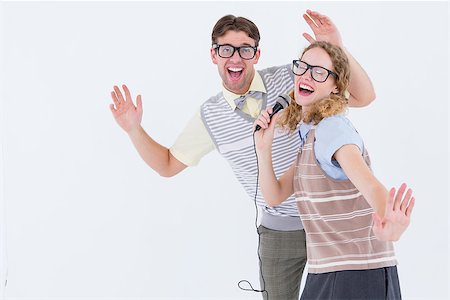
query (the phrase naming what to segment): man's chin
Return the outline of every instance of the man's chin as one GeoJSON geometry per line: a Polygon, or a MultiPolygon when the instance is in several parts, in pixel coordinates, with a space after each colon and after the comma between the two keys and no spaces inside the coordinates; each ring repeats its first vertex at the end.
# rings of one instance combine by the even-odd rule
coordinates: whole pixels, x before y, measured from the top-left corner
{"type": "Polygon", "coordinates": [[[227,82],[225,85],[226,89],[236,94],[242,94],[246,92],[247,91],[243,91],[243,87],[244,85],[240,82],[227,82]]]}

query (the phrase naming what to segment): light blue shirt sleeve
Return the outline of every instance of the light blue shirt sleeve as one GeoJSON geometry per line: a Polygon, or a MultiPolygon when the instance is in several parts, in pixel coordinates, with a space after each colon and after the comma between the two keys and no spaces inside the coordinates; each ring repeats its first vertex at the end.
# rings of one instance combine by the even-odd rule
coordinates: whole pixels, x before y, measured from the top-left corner
{"type": "Polygon", "coordinates": [[[348,178],[337,161],[333,159],[333,156],[338,149],[345,145],[352,144],[356,145],[360,150],[362,155],[364,147],[363,140],[346,116],[338,115],[323,119],[316,127],[315,141],[314,145],[315,155],[318,162],[323,171],[330,177],[337,180],[347,180],[348,178]]]}

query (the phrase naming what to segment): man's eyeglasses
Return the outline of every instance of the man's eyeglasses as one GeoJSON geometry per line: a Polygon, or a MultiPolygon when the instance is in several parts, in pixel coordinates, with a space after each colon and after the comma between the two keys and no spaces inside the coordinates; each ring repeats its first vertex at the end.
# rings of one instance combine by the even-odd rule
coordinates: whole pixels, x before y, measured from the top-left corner
{"type": "Polygon", "coordinates": [[[234,46],[227,44],[221,45],[217,44],[213,44],[212,46],[217,52],[220,57],[225,58],[229,58],[233,56],[236,50],[238,51],[239,55],[242,59],[249,60],[254,58],[256,54],[257,48],[258,47],[246,46],[234,47],[234,46]]]}
{"type": "Polygon", "coordinates": [[[319,66],[314,66],[307,64],[307,63],[300,60],[293,60],[292,71],[294,74],[299,76],[305,74],[308,69],[310,70],[312,79],[316,81],[321,83],[326,81],[329,76],[330,75],[332,75],[336,78],[338,78],[337,74],[323,67],[319,66]]]}

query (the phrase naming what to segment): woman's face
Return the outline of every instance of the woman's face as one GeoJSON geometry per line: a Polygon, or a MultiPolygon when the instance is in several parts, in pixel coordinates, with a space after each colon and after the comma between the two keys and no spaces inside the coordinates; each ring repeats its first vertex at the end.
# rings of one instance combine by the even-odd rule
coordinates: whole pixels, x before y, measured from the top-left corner
{"type": "Polygon", "coordinates": [[[299,67],[300,73],[310,66],[319,66],[323,68],[308,68],[303,75],[295,75],[295,86],[294,91],[296,103],[302,106],[305,111],[316,102],[327,97],[332,93],[336,93],[337,89],[334,76],[328,73],[324,68],[331,71],[334,71],[333,65],[331,59],[326,51],[319,47],[314,47],[303,54],[299,67]],[[313,78],[320,80],[328,75],[328,78],[323,82],[318,82],[313,78]]]}

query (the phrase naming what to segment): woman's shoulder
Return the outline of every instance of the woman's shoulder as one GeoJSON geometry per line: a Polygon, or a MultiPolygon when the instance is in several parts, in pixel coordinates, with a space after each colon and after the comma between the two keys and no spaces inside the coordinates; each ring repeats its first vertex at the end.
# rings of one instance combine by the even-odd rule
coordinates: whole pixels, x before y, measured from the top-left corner
{"type": "Polygon", "coordinates": [[[316,127],[316,131],[315,135],[316,141],[316,145],[319,150],[323,148],[326,154],[334,154],[338,149],[344,145],[349,144],[354,144],[358,146],[363,153],[364,144],[362,138],[353,126],[349,119],[343,115],[337,115],[323,119],[316,127]]]}
{"type": "Polygon", "coordinates": [[[316,127],[316,129],[317,133],[322,132],[327,132],[331,131],[336,132],[341,132],[356,131],[355,127],[353,125],[349,119],[344,115],[340,114],[341,115],[336,115],[324,118],[316,127]]]}

